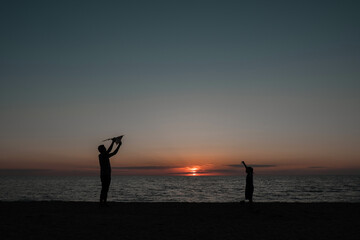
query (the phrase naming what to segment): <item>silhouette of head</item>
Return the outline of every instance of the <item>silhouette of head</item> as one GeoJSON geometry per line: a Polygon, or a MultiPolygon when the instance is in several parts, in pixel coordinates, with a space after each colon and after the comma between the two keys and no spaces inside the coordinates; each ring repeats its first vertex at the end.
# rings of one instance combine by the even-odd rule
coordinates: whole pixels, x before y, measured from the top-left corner
{"type": "Polygon", "coordinates": [[[253,168],[251,167],[247,167],[246,169],[246,173],[249,173],[247,174],[251,173],[252,175],[253,171],[253,168]]]}
{"type": "Polygon", "coordinates": [[[106,149],[104,145],[100,145],[99,147],[98,145],[98,151],[101,153],[105,153],[106,151],[106,149]]]}

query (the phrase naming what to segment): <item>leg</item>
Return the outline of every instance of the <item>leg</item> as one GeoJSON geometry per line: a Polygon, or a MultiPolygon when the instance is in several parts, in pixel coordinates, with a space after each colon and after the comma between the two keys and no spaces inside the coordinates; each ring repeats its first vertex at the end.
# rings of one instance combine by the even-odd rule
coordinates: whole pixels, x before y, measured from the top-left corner
{"type": "Polygon", "coordinates": [[[102,185],[100,197],[100,204],[102,204],[106,202],[107,198],[107,194],[109,189],[110,181],[110,177],[106,176],[101,176],[101,181],[102,185]]]}
{"type": "Polygon", "coordinates": [[[249,192],[249,203],[252,203],[253,202],[252,198],[253,200],[253,195],[254,189],[252,186],[249,192]]]}
{"type": "Polygon", "coordinates": [[[102,200],[105,205],[107,201],[107,197],[108,193],[111,180],[111,178],[110,177],[106,177],[102,183],[102,200]]]}
{"type": "Polygon", "coordinates": [[[104,201],[105,190],[105,186],[104,182],[105,182],[103,178],[101,178],[102,187],[101,188],[100,199],[100,203],[101,205],[104,201]]]}

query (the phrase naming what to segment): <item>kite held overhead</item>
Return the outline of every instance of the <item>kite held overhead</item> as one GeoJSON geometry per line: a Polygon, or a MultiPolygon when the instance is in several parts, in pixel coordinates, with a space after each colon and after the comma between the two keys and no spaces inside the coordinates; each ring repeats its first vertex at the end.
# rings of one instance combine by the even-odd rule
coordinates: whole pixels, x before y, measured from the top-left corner
{"type": "Polygon", "coordinates": [[[121,136],[110,138],[103,140],[103,142],[106,141],[113,140],[117,143],[120,143],[124,135],[121,135],[121,136]]]}

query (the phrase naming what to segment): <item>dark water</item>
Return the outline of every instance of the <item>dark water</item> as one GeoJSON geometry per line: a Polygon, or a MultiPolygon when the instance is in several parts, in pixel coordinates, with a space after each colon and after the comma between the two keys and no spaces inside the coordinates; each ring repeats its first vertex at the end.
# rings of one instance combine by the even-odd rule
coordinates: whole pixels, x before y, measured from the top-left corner
{"type": "MultiPolygon", "coordinates": [[[[244,200],[245,176],[187,177],[176,176],[172,177],[148,176],[113,176],[109,194],[109,201],[124,202],[236,202],[244,200]]],[[[259,202],[360,202],[360,176],[255,176],[254,181],[255,188],[254,195],[254,201],[259,202]]],[[[99,177],[32,177],[26,176],[18,177],[0,176],[0,201],[49,201],[53,200],[68,201],[83,201],[94,202],[98,201],[101,186],[99,177]]]]}

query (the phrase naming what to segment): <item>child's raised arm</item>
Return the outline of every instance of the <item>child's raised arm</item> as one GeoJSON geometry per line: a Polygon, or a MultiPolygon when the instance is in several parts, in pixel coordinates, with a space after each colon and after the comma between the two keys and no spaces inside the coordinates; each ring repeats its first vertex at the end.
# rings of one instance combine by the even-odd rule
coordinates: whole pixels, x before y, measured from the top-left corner
{"type": "Polygon", "coordinates": [[[244,161],[242,161],[242,165],[243,164],[246,169],[247,167],[244,161]]]}
{"type": "Polygon", "coordinates": [[[119,142],[117,147],[114,151],[114,152],[109,154],[109,157],[111,157],[117,154],[117,153],[119,149],[122,144],[123,143],[119,142]]]}
{"type": "Polygon", "coordinates": [[[111,151],[115,142],[115,137],[114,139],[113,137],[112,142],[107,151],[107,152],[109,155],[111,151]]]}

